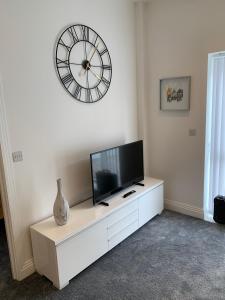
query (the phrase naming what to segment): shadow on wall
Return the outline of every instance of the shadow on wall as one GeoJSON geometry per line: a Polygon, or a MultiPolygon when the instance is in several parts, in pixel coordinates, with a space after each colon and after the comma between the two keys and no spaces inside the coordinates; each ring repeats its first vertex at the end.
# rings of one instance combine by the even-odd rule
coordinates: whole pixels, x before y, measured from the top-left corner
{"type": "Polygon", "coordinates": [[[90,163],[90,153],[99,151],[119,145],[124,144],[124,139],[120,139],[112,144],[112,140],[110,143],[104,143],[103,146],[93,147],[89,147],[89,149],[81,152],[76,154],[72,153],[67,156],[66,163],[65,160],[65,154],[60,158],[57,159],[58,169],[58,177],[62,178],[63,186],[63,191],[68,201],[70,206],[72,206],[89,198],[92,196],[91,166],[90,163]],[[63,161],[63,164],[59,164],[60,161],[63,161]]]}
{"type": "Polygon", "coordinates": [[[63,178],[65,178],[64,183],[64,190],[70,204],[70,206],[74,204],[78,203],[90,197],[91,197],[92,193],[91,178],[91,171],[89,158],[84,160],[81,160],[67,165],[61,169],[62,177],[63,178]]]}
{"type": "Polygon", "coordinates": [[[173,111],[159,110],[159,114],[161,117],[168,118],[175,118],[190,117],[190,111],[173,111]]]}

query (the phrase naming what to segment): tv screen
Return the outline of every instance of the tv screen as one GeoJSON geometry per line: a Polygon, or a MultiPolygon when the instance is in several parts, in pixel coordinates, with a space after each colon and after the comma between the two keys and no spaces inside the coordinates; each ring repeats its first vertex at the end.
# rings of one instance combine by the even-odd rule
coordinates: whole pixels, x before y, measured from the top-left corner
{"type": "Polygon", "coordinates": [[[144,179],[143,160],[143,141],[137,141],[132,143],[127,144],[116,147],[98,152],[90,154],[92,176],[93,198],[93,203],[95,204],[127,187],[144,179]]]}

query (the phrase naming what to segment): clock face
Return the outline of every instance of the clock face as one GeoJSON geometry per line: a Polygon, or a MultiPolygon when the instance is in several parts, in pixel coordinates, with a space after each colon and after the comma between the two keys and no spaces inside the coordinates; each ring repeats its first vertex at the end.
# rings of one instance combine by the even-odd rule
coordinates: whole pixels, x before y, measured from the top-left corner
{"type": "Polygon", "coordinates": [[[56,47],[56,66],[59,77],[65,89],[76,99],[82,102],[91,103],[98,101],[105,95],[109,88],[111,82],[112,72],[112,68],[111,59],[107,47],[102,39],[94,30],[87,26],[78,24],[79,25],[73,25],[67,28],[60,36],[56,47]]]}

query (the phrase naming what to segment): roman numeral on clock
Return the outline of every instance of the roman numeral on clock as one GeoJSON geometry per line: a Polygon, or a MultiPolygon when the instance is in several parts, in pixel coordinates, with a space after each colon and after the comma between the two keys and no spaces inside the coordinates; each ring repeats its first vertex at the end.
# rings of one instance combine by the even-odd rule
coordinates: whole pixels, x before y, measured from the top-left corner
{"type": "Polygon", "coordinates": [[[102,65],[103,70],[112,70],[112,69],[111,65],[102,65]]]}
{"type": "Polygon", "coordinates": [[[58,58],[57,57],[57,61],[56,61],[58,69],[59,68],[69,68],[69,63],[68,59],[66,60],[62,60],[58,58]]]}
{"type": "Polygon", "coordinates": [[[62,81],[65,86],[67,86],[67,89],[69,87],[74,80],[73,75],[70,73],[66,75],[63,77],[62,76],[62,81]]]}
{"type": "Polygon", "coordinates": [[[76,86],[73,94],[76,99],[80,99],[81,95],[81,93],[82,87],[77,84],[76,86]]]}
{"type": "Polygon", "coordinates": [[[67,49],[68,53],[71,49],[71,47],[65,44],[61,38],[58,44],[62,46],[67,49]]]}
{"type": "Polygon", "coordinates": [[[102,77],[102,81],[106,87],[109,87],[110,83],[111,82],[104,77],[102,77]]]}
{"type": "Polygon", "coordinates": [[[81,26],[81,34],[82,32],[81,37],[82,40],[86,40],[89,41],[89,28],[85,26],[81,26]]]}
{"type": "Polygon", "coordinates": [[[102,94],[98,86],[95,88],[95,90],[96,94],[98,98],[98,99],[102,98],[102,94]]]}
{"type": "Polygon", "coordinates": [[[75,29],[73,25],[72,27],[69,28],[68,31],[72,37],[74,44],[78,42],[79,40],[79,38],[78,37],[75,29]]]}
{"type": "Polygon", "coordinates": [[[95,47],[96,47],[98,39],[98,35],[96,33],[95,38],[93,44],[95,47]]]}
{"type": "Polygon", "coordinates": [[[102,57],[106,52],[107,54],[107,48],[102,49],[104,50],[99,51],[99,53],[102,57]]]}
{"type": "Polygon", "coordinates": [[[91,90],[90,89],[86,89],[86,98],[87,102],[92,102],[92,97],[91,90]]]}

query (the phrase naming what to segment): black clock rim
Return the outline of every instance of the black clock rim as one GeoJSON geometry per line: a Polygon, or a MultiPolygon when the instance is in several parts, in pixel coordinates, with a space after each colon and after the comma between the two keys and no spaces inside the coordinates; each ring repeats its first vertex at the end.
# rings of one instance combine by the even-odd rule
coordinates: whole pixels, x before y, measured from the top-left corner
{"type": "MultiPolygon", "coordinates": [[[[95,103],[99,101],[105,96],[108,91],[111,84],[112,78],[112,62],[110,54],[106,45],[103,39],[102,38],[95,30],[88,26],[80,23],[79,23],[68,26],[66,29],[65,28],[58,38],[55,50],[55,65],[57,72],[58,78],[59,78],[62,85],[66,91],[70,94],[72,98],[82,103],[86,103],[90,104],[95,103]],[[86,102],[76,98],[74,96],[66,87],[63,83],[61,79],[59,71],[57,65],[57,55],[58,45],[61,38],[66,31],[70,28],[75,26],[82,26],[86,27],[90,29],[100,38],[104,45],[107,50],[107,52],[109,59],[111,67],[110,77],[109,84],[108,88],[106,90],[98,100],[90,102],[86,102]]],[[[89,88],[85,88],[78,83],[77,82],[75,78],[73,77],[76,83],[83,88],[87,90],[89,88]]],[[[92,88],[96,88],[99,85],[101,81],[99,81],[99,84],[92,88]]],[[[84,40],[79,40],[77,43],[81,41],[86,41],[84,40]]],[[[70,67],[69,65],[70,73],[72,74],[70,67]]],[[[73,47],[70,49],[69,54],[70,56],[70,51],[71,51],[73,47]]],[[[99,54],[99,50],[97,48],[97,50],[99,54]]],[[[75,42],[73,46],[74,46],[76,44],[75,42]]],[[[91,44],[94,46],[92,42],[91,44]]],[[[89,40],[88,42],[90,43],[89,40]]],[[[101,58],[101,55],[100,56],[101,58]]],[[[102,61],[102,58],[101,59],[102,61]]]]}

